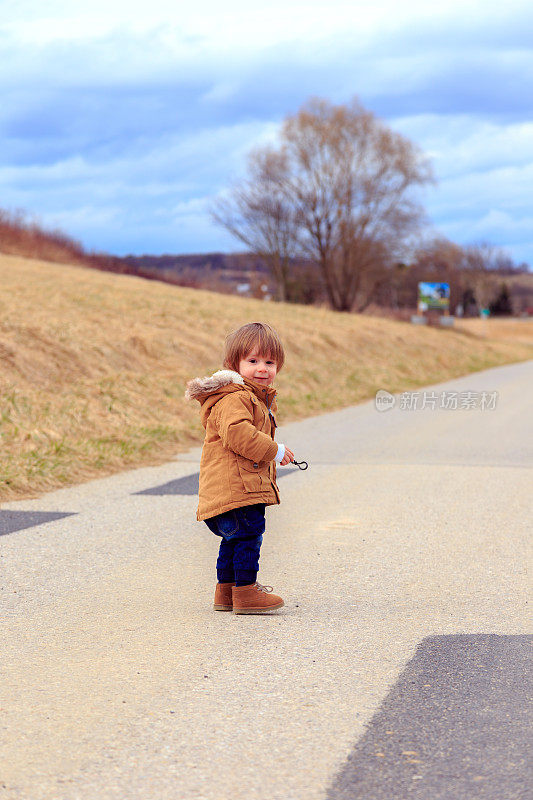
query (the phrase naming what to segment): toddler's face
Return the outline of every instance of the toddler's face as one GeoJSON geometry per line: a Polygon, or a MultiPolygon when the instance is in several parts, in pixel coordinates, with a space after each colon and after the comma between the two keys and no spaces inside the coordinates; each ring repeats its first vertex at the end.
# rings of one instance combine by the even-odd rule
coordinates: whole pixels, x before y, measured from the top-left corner
{"type": "Polygon", "coordinates": [[[277,364],[268,356],[260,355],[254,351],[241,360],[240,359],[238,372],[243,377],[255,381],[261,385],[271,385],[275,378],[277,371],[277,364]]]}

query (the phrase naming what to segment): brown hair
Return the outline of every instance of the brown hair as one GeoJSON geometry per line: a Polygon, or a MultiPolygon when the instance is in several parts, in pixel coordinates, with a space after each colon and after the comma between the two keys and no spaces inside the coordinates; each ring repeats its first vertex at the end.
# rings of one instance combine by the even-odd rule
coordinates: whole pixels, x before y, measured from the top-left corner
{"type": "Polygon", "coordinates": [[[256,349],[258,355],[270,356],[277,366],[277,371],[281,370],[284,362],[284,350],[278,334],[269,324],[258,322],[253,322],[244,325],[227,335],[225,343],[224,362],[224,367],[238,371],[240,361],[256,349]]]}

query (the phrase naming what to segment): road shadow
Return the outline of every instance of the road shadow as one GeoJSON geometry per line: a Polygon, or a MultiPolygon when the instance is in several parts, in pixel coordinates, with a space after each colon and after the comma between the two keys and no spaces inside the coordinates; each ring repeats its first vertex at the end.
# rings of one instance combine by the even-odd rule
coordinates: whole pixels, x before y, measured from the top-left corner
{"type": "MultiPolygon", "coordinates": [[[[153,487],[134,493],[136,495],[197,495],[199,490],[199,473],[185,476],[171,481],[159,486],[153,487]]],[[[291,473],[298,472],[299,468],[284,468],[277,472],[277,480],[291,473]]]]}
{"type": "Polygon", "coordinates": [[[495,800],[525,800],[533,795],[531,770],[528,766],[528,745],[531,733],[528,705],[532,695],[531,660],[533,636],[525,635],[462,634],[430,637],[422,641],[415,654],[384,701],[327,792],[327,800],[495,800]]]}
{"type": "Polygon", "coordinates": [[[74,512],[65,513],[59,512],[35,512],[4,510],[0,510],[0,536],[5,535],[66,517],[74,514],[74,512]]]}

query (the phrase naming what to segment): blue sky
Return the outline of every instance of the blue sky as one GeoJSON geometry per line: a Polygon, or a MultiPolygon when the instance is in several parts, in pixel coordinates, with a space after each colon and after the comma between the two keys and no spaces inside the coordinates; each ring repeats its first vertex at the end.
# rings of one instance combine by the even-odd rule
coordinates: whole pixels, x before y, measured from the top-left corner
{"type": "Polygon", "coordinates": [[[342,104],[357,95],[364,105],[421,146],[433,161],[438,185],[425,191],[424,200],[435,230],[462,245],[486,241],[505,247],[516,260],[533,263],[533,58],[532,45],[533,13],[523,1],[444,0],[437,6],[419,0],[362,2],[269,0],[269,4],[237,0],[189,2],[160,0],[83,0],[0,0],[0,207],[27,210],[48,226],[58,226],[90,248],[117,253],[184,253],[243,249],[210,220],[208,209],[214,198],[244,173],[247,152],[255,145],[275,140],[281,122],[314,94],[342,104]]]}

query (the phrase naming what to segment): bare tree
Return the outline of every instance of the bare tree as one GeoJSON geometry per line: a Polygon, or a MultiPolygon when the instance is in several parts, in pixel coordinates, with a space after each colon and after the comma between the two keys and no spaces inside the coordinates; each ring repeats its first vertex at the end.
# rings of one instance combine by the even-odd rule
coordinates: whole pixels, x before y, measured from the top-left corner
{"type": "Polygon", "coordinates": [[[298,227],[294,208],[289,202],[282,189],[286,167],[284,154],[269,148],[253,150],[249,157],[248,166],[249,177],[236,186],[224,197],[219,198],[212,209],[213,218],[253,251],[264,258],[268,265],[277,289],[277,300],[291,301],[290,266],[298,251],[298,227]]]}
{"type": "Polygon", "coordinates": [[[513,266],[513,260],[504,250],[486,242],[464,247],[464,272],[467,282],[471,287],[481,308],[488,308],[491,302],[496,298],[501,277],[498,273],[513,266]]]}
{"type": "Polygon", "coordinates": [[[291,261],[283,261],[284,246],[289,242],[288,252],[310,260],[319,266],[331,306],[338,310],[362,310],[370,301],[375,287],[385,279],[389,264],[400,259],[406,242],[418,229],[423,219],[422,209],[411,196],[412,189],[431,180],[430,166],[419,150],[407,139],[391,130],[354,99],[350,105],[335,106],[325,100],[313,99],[294,116],[287,118],[282,128],[280,147],[255,151],[250,160],[251,178],[233,191],[228,200],[222,201],[223,213],[219,210],[216,218],[243,241],[254,242],[259,236],[274,265],[277,259],[289,269],[291,261]]]}

